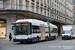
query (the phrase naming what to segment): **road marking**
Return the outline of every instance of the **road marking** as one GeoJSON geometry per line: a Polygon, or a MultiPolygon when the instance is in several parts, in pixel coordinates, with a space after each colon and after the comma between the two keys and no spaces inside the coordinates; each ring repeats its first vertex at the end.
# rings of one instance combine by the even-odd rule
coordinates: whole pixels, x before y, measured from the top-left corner
{"type": "Polygon", "coordinates": [[[63,41],[58,41],[61,42],[65,42],[63,41]]]}
{"type": "Polygon", "coordinates": [[[4,44],[11,43],[13,42],[1,42],[0,44],[4,44]]]}
{"type": "Polygon", "coordinates": [[[72,42],[70,41],[65,41],[68,42],[72,42]]]}
{"type": "Polygon", "coordinates": [[[75,43],[75,41],[65,41],[61,40],[63,41],[46,41],[49,42],[65,42],[70,43],[68,42],[75,43]]]}
{"type": "Polygon", "coordinates": [[[73,42],[74,44],[75,42],[75,41],[73,42]]]}
{"type": "Polygon", "coordinates": [[[57,41],[51,41],[54,42],[59,42],[57,41]]]}
{"type": "Polygon", "coordinates": [[[50,42],[59,42],[57,41],[47,41],[50,42]]]}
{"type": "Polygon", "coordinates": [[[46,42],[50,42],[52,41],[48,41],[46,42]]]}

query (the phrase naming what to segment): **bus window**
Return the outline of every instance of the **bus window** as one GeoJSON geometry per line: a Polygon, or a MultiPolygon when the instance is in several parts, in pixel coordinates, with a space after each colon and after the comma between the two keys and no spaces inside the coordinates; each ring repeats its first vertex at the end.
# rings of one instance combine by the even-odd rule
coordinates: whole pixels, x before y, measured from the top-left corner
{"type": "Polygon", "coordinates": [[[45,33],[49,33],[49,28],[47,27],[45,27],[45,33]]]}
{"type": "Polygon", "coordinates": [[[40,27],[38,26],[32,26],[32,32],[35,33],[40,33],[40,27]]]}
{"type": "Polygon", "coordinates": [[[53,28],[51,31],[51,33],[58,33],[58,29],[57,28],[53,28]]]}

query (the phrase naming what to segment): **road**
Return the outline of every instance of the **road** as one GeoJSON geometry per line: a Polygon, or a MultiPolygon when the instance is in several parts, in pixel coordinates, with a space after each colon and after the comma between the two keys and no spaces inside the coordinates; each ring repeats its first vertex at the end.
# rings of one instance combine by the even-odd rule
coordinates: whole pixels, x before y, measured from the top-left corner
{"type": "Polygon", "coordinates": [[[37,43],[25,43],[23,44],[11,42],[6,42],[0,43],[0,50],[75,50],[75,39],[71,40],[61,40],[61,38],[56,39],[58,40],[45,41],[37,43]]]}

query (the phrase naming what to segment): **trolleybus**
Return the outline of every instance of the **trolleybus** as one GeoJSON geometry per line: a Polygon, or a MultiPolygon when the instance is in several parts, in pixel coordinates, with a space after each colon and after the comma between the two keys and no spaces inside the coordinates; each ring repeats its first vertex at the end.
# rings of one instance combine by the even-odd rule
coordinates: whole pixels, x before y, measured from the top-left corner
{"type": "MultiPolygon", "coordinates": [[[[13,42],[22,42],[20,43],[27,42],[31,42],[36,41],[37,42],[41,40],[49,40],[49,28],[47,22],[41,21],[42,20],[32,19],[24,19],[22,20],[16,20],[18,21],[14,22],[13,31],[14,36],[13,37],[13,42]]],[[[56,39],[58,35],[58,30],[57,26],[50,23],[51,39],[56,39]]]]}

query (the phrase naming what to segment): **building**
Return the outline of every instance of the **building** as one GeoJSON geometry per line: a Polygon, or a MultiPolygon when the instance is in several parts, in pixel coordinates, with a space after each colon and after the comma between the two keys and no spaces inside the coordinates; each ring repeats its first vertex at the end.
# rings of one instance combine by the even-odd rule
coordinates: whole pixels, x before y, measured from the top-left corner
{"type": "Polygon", "coordinates": [[[74,23],[72,24],[75,24],[75,1],[73,1],[73,15],[74,23]]]}
{"type": "Polygon", "coordinates": [[[41,20],[46,21],[49,19],[52,19],[50,20],[55,19],[51,22],[54,24],[58,25],[58,26],[66,24],[73,24],[72,16],[73,18],[72,12],[72,8],[73,10],[72,5],[72,0],[0,0],[0,31],[1,29],[0,34],[0,38],[3,38],[8,40],[9,36],[9,33],[12,32],[13,34],[12,30],[12,26],[11,23],[16,21],[17,20],[21,18],[33,18],[41,20]]]}

